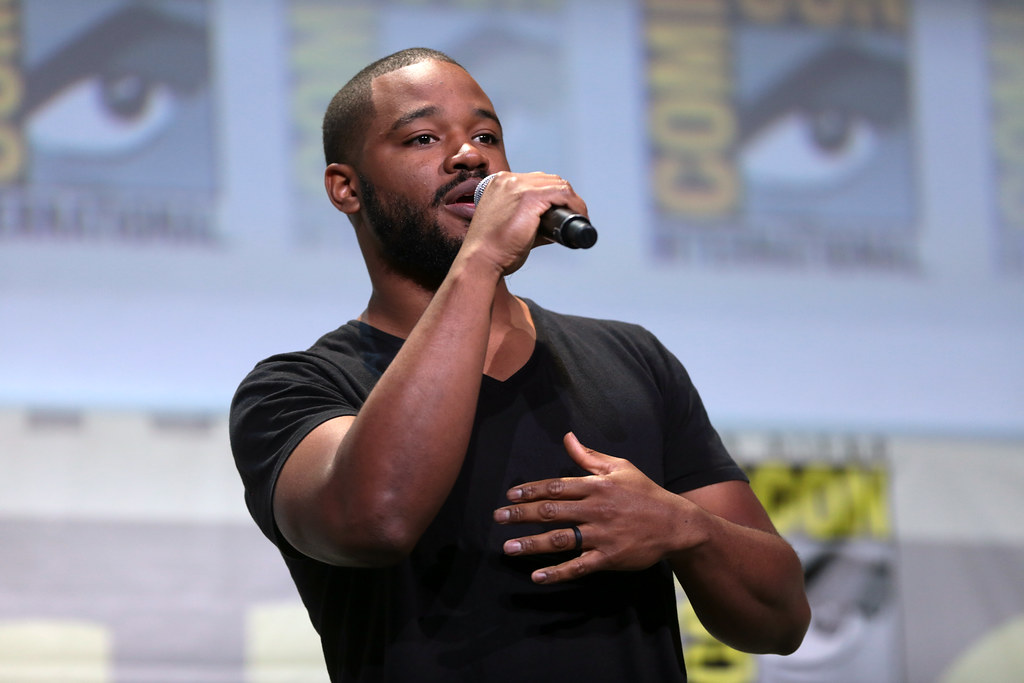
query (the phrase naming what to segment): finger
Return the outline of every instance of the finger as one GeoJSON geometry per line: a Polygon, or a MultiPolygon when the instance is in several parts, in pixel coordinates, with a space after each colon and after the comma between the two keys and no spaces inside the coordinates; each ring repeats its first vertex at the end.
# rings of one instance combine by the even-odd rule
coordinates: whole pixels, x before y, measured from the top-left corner
{"type": "Polygon", "coordinates": [[[543,554],[559,552],[577,552],[587,548],[586,541],[585,529],[577,526],[553,530],[540,534],[507,540],[503,546],[504,553],[511,556],[543,554]]]}
{"type": "Polygon", "coordinates": [[[589,550],[577,557],[563,563],[537,570],[531,574],[531,578],[536,584],[554,584],[579,578],[598,570],[596,563],[599,553],[593,550],[589,550]]]}
{"type": "Polygon", "coordinates": [[[583,446],[573,432],[568,432],[563,439],[563,444],[566,451],[573,460],[587,471],[597,475],[608,474],[614,470],[619,459],[583,446]]]}
{"type": "Polygon", "coordinates": [[[558,501],[550,500],[541,500],[536,502],[530,502],[503,507],[495,510],[493,518],[499,524],[510,524],[530,522],[548,523],[559,522],[571,523],[587,517],[579,500],[558,501]]]}
{"type": "Polygon", "coordinates": [[[543,480],[522,484],[507,491],[506,496],[510,501],[561,500],[579,499],[585,496],[589,489],[586,477],[562,477],[562,478],[543,480]]]}

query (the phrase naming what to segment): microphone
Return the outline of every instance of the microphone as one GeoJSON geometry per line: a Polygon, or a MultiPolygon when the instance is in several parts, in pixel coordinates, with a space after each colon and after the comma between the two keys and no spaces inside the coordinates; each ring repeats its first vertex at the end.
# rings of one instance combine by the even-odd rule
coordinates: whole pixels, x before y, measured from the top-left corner
{"type": "MultiPolygon", "coordinates": [[[[597,232],[585,216],[573,212],[567,208],[554,206],[550,208],[542,214],[539,229],[540,234],[572,249],[581,248],[585,249],[593,246],[597,240],[597,232]]],[[[474,194],[474,204],[478,205],[485,190],[496,174],[491,174],[482,179],[476,188],[474,194]]]]}

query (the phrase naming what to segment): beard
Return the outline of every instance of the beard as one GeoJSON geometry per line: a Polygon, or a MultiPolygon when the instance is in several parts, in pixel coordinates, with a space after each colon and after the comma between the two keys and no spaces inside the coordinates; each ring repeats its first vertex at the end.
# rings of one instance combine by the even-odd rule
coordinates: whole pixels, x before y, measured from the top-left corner
{"type": "Polygon", "coordinates": [[[476,174],[464,173],[437,191],[429,207],[417,206],[405,199],[394,198],[384,201],[378,196],[375,185],[360,173],[361,200],[371,227],[381,244],[383,260],[392,271],[411,280],[427,290],[436,292],[447,275],[462,245],[462,239],[446,235],[433,210],[443,206],[445,195],[457,185],[476,174]]]}

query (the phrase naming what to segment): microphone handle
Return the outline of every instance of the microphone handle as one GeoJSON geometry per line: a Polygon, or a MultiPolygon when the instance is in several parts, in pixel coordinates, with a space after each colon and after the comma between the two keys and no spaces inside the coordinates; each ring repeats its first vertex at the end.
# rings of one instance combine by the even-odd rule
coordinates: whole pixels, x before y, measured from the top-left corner
{"type": "MultiPolygon", "coordinates": [[[[583,215],[574,213],[565,207],[551,207],[542,215],[538,232],[543,235],[569,248],[590,248],[597,242],[597,231],[583,215]]],[[[474,203],[479,204],[482,196],[487,187],[496,174],[491,174],[481,180],[474,192],[474,203]]]]}
{"type": "Polygon", "coordinates": [[[564,207],[552,207],[542,215],[539,232],[543,235],[567,247],[574,249],[581,248],[586,249],[591,247],[597,242],[597,231],[584,216],[573,212],[564,207]]]}

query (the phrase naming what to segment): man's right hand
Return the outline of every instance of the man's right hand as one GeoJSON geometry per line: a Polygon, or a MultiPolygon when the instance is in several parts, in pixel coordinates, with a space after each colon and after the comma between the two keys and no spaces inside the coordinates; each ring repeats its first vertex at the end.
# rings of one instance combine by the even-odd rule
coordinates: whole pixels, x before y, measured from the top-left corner
{"type": "Polygon", "coordinates": [[[478,203],[460,254],[481,254],[496,266],[504,276],[521,268],[533,246],[551,243],[550,239],[539,235],[538,230],[542,215],[553,206],[563,206],[583,215],[587,215],[587,205],[566,180],[556,175],[535,172],[531,173],[500,172],[494,175],[478,203]]]}

